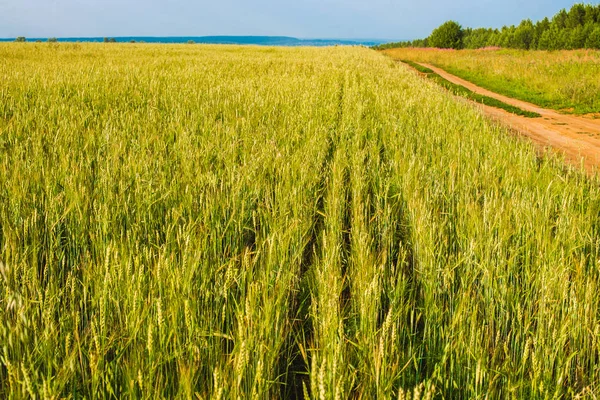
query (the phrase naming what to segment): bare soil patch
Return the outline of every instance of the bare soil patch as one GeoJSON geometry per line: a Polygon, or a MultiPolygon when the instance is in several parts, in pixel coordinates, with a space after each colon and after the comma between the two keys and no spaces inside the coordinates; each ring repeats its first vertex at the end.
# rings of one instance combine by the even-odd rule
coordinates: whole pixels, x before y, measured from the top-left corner
{"type": "Polygon", "coordinates": [[[492,92],[460,78],[432,65],[424,63],[418,63],[423,66],[430,69],[450,82],[461,85],[477,93],[494,98],[527,111],[540,113],[541,118],[526,118],[489,106],[479,105],[485,114],[514,130],[528,137],[539,146],[546,150],[550,147],[563,153],[568,161],[578,166],[583,164],[588,172],[592,172],[600,166],[600,120],[591,115],[586,116],[566,115],[553,110],[542,108],[536,105],[492,92]]]}

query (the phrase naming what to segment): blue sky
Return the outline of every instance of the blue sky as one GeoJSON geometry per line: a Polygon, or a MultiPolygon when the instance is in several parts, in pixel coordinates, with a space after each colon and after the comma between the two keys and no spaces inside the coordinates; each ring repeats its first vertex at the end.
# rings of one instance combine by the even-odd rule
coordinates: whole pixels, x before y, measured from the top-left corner
{"type": "Polygon", "coordinates": [[[477,27],[498,27],[517,23],[526,18],[534,20],[553,15],[562,8],[569,8],[577,1],[557,0],[416,0],[251,0],[29,0],[0,0],[0,37],[17,37],[152,36],[256,35],[281,35],[305,38],[358,38],[411,39],[425,37],[437,26],[448,19],[455,19],[464,26],[477,27]]]}

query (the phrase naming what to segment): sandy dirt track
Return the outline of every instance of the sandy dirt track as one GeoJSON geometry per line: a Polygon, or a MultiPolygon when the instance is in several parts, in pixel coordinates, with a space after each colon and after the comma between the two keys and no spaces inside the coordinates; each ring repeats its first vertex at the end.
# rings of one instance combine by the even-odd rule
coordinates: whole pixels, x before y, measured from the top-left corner
{"type": "Polygon", "coordinates": [[[479,104],[485,114],[514,130],[528,137],[545,150],[550,147],[563,153],[568,161],[578,166],[582,163],[588,172],[592,173],[596,169],[600,169],[600,119],[594,119],[573,115],[565,115],[553,110],[542,108],[533,104],[501,95],[482,88],[470,82],[448,73],[441,69],[426,63],[418,63],[430,69],[450,82],[461,85],[476,93],[494,98],[527,111],[536,112],[542,116],[538,118],[528,118],[516,115],[500,109],[479,104]]]}

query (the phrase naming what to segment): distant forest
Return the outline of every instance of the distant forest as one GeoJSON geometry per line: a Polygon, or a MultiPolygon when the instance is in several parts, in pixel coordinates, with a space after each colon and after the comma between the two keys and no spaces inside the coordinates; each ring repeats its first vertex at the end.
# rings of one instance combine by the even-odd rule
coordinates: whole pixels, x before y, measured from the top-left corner
{"type": "Polygon", "coordinates": [[[378,49],[383,49],[403,47],[430,47],[464,49],[475,49],[487,47],[496,47],[533,50],[600,49],[600,4],[595,6],[587,4],[575,4],[568,12],[564,9],[559,12],[551,19],[546,18],[534,24],[530,19],[523,20],[518,26],[505,26],[501,29],[481,28],[463,28],[456,22],[450,20],[434,30],[428,38],[411,41],[388,43],[374,47],[378,49]]]}

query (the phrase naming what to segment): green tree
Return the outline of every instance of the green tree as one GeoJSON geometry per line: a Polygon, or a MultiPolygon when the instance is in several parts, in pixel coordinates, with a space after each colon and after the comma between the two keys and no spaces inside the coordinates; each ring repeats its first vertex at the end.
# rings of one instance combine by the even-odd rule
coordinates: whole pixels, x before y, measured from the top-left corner
{"type": "Polygon", "coordinates": [[[195,41],[193,40],[188,40],[187,44],[195,44],[195,41]]]}
{"type": "Polygon", "coordinates": [[[500,42],[501,35],[500,31],[496,29],[491,34],[487,42],[487,46],[499,46],[500,42]]]}
{"type": "Polygon", "coordinates": [[[551,34],[550,30],[545,30],[547,31],[543,31],[540,37],[537,45],[537,49],[542,50],[550,50],[551,48],[551,34]]]}
{"type": "Polygon", "coordinates": [[[562,9],[553,17],[552,21],[552,25],[559,29],[564,29],[566,26],[566,22],[568,18],[568,14],[565,9],[562,9]]]}
{"type": "Polygon", "coordinates": [[[506,48],[510,48],[515,47],[515,32],[516,28],[512,25],[510,27],[506,26],[502,27],[502,29],[500,32],[500,36],[498,42],[498,46],[506,48]]]}
{"type": "Polygon", "coordinates": [[[51,37],[50,39],[49,37],[47,41],[50,43],[54,43],[58,42],[58,39],[54,37],[51,37]]]}
{"type": "Polygon", "coordinates": [[[115,38],[111,38],[107,41],[110,43],[116,43],[116,39],[115,38]]]}
{"type": "Polygon", "coordinates": [[[429,45],[438,48],[444,48],[461,49],[462,45],[463,31],[461,25],[454,21],[447,21],[439,27],[434,30],[429,38],[429,45]]]}
{"type": "Polygon", "coordinates": [[[570,45],[571,41],[571,35],[572,31],[568,29],[564,29],[560,31],[559,30],[559,35],[557,36],[558,40],[555,49],[558,50],[568,49],[570,45]]]}
{"type": "Polygon", "coordinates": [[[596,26],[596,28],[592,31],[591,32],[587,38],[585,45],[586,48],[591,49],[600,49],[600,26],[596,26]]]}
{"type": "Polygon", "coordinates": [[[543,34],[550,29],[550,22],[547,17],[542,20],[538,21],[535,25],[534,32],[534,37],[530,47],[530,49],[545,49],[541,43],[543,34]]]}
{"type": "Polygon", "coordinates": [[[585,20],[586,12],[585,8],[583,4],[575,4],[570,10],[567,15],[566,23],[566,27],[571,29],[576,28],[583,25],[585,20]]]}
{"type": "Polygon", "coordinates": [[[26,42],[26,38],[22,36],[20,36],[16,38],[15,41],[16,42],[26,42]]]}
{"type": "Polygon", "coordinates": [[[514,42],[511,47],[522,49],[530,49],[532,42],[534,38],[535,31],[534,26],[531,20],[527,19],[522,21],[520,25],[515,29],[514,36],[514,42]]]}
{"type": "Polygon", "coordinates": [[[580,49],[584,47],[586,40],[586,36],[584,30],[580,25],[570,31],[569,39],[568,46],[567,44],[568,49],[580,49]]]}
{"type": "Polygon", "coordinates": [[[468,28],[463,30],[463,48],[468,49],[476,49],[485,47],[490,45],[490,40],[494,33],[494,29],[488,29],[482,28],[472,29],[468,28]]]}
{"type": "Polygon", "coordinates": [[[597,9],[593,6],[589,4],[588,4],[586,5],[585,6],[585,14],[583,20],[584,20],[584,24],[593,24],[597,22],[597,9]]]}
{"type": "Polygon", "coordinates": [[[104,37],[103,40],[104,43],[108,43],[109,41],[110,40],[106,37],[104,37]]]}

